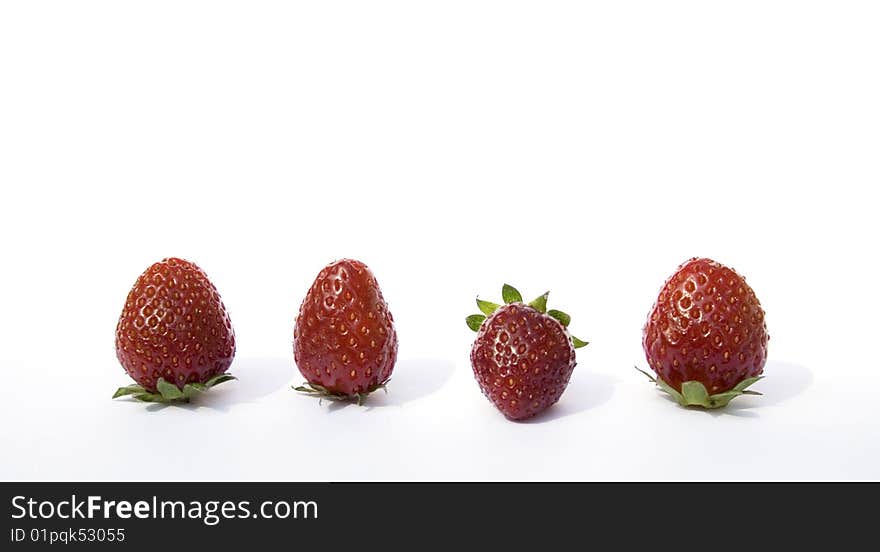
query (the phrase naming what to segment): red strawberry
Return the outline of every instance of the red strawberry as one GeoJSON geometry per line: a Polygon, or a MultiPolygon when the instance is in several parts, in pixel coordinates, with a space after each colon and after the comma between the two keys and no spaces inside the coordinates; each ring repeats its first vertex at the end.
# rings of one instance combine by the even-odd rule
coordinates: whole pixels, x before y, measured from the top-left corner
{"type": "Polygon", "coordinates": [[[767,355],[768,336],[764,312],[754,292],[741,275],[713,260],[693,258],[680,266],[664,285],[644,327],[643,345],[649,365],[658,376],[655,382],[684,406],[694,405],[709,408],[722,407],[738,395],[759,393],[745,389],[761,378],[767,355]]]}
{"type": "Polygon", "coordinates": [[[375,278],[367,266],[356,260],[343,259],[326,266],[317,276],[301,305],[294,329],[294,350],[295,362],[308,383],[294,389],[323,398],[362,401],[366,395],[384,386],[391,376],[397,357],[398,341],[392,317],[375,278]]]}
{"type": "Polygon", "coordinates": [[[116,333],[116,350],[118,359],[126,371],[138,384],[118,389],[114,398],[126,395],[148,402],[188,401],[193,395],[235,377],[225,374],[235,355],[235,338],[230,319],[216,289],[202,270],[193,263],[178,258],[167,258],[148,268],[137,280],[129,293],[118,322],[116,333]]]}
{"type": "Polygon", "coordinates": [[[478,334],[472,348],[470,357],[475,377],[485,396],[510,420],[524,420],[541,412],[557,402],[566,388],[576,363],[575,349],[588,344],[568,334],[567,328],[571,318],[561,311],[545,309],[549,292],[524,305],[520,292],[505,283],[502,292],[505,306],[477,299],[477,306],[484,313],[467,317],[467,325],[478,334]]]}

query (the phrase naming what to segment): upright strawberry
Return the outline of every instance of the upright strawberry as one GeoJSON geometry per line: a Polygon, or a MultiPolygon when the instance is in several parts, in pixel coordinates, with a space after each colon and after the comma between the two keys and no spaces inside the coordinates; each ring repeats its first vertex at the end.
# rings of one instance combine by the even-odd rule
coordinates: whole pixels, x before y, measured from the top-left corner
{"type": "Polygon", "coordinates": [[[643,334],[643,347],[650,366],[658,378],[649,377],[683,406],[723,407],[736,397],[744,394],[757,395],[761,394],[746,389],[760,379],[767,357],[768,336],[764,312],[752,288],[735,271],[709,259],[693,258],[686,262],[666,281],[648,317],[643,334]]]}
{"type": "Polygon", "coordinates": [[[484,395],[509,419],[518,421],[532,417],[557,402],[566,388],[576,364],[575,350],[588,344],[568,334],[569,315],[557,310],[546,310],[549,291],[526,305],[520,293],[513,287],[505,284],[502,290],[504,306],[477,299],[477,306],[482,313],[469,316],[466,320],[468,326],[478,333],[472,348],[470,358],[475,377],[484,395]]]}
{"type": "Polygon", "coordinates": [[[116,329],[116,351],[118,359],[126,371],[138,384],[119,388],[112,398],[130,395],[139,400],[150,402],[188,401],[191,397],[213,386],[235,378],[226,373],[233,360],[235,352],[235,338],[231,322],[219,294],[204,272],[192,262],[175,258],[166,258],[148,268],[137,280],[128,295],[116,329]]]}
{"type": "Polygon", "coordinates": [[[314,396],[336,400],[356,400],[359,405],[368,394],[385,386],[391,376],[397,357],[398,343],[393,319],[374,276],[366,265],[356,260],[343,259],[330,264],[320,271],[301,305],[294,329],[294,355],[296,364],[307,382],[294,389],[314,396]]]}

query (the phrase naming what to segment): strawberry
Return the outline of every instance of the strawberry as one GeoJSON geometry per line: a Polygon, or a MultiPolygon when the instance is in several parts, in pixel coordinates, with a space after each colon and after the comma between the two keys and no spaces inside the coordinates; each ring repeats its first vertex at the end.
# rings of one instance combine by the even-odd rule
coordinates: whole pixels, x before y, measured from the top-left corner
{"type": "Polygon", "coordinates": [[[125,370],[138,384],[119,388],[112,398],[130,395],[139,400],[150,402],[188,401],[191,397],[213,386],[236,378],[226,373],[233,360],[235,352],[235,338],[230,319],[216,289],[202,270],[190,261],[174,258],[166,258],[148,268],[137,280],[128,295],[117,325],[115,342],[117,357],[125,370]]]}
{"type": "Polygon", "coordinates": [[[296,320],[294,332],[294,359],[301,373],[307,381],[294,389],[314,396],[336,400],[356,400],[360,405],[369,393],[385,386],[391,375],[397,358],[398,342],[393,319],[374,276],[366,265],[356,260],[343,259],[330,264],[320,271],[302,303],[296,320]]]}
{"type": "Polygon", "coordinates": [[[520,293],[513,287],[505,284],[502,289],[503,305],[477,299],[477,305],[483,314],[470,315],[466,320],[468,326],[478,333],[472,348],[470,358],[475,377],[483,393],[508,420],[523,420],[540,413],[558,401],[567,386],[576,363],[575,349],[588,344],[567,333],[570,316],[560,311],[546,309],[549,291],[526,305],[520,293]]]}
{"type": "Polygon", "coordinates": [[[735,271],[709,259],[693,258],[680,266],[664,285],[648,317],[643,334],[643,347],[650,366],[658,378],[649,377],[683,406],[722,407],[738,396],[761,394],[746,389],[761,378],[767,355],[768,336],[764,312],[752,288],[735,271]]]}

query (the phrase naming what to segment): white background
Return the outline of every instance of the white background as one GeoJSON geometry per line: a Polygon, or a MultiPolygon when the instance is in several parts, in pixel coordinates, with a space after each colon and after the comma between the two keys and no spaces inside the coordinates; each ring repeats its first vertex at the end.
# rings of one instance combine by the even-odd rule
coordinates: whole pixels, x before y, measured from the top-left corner
{"type": "Polygon", "coordinates": [[[0,184],[2,188],[2,398],[0,416],[0,478],[7,480],[503,480],[880,479],[880,422],[878,418],[876,188],[880,179],[880,9],[875,2],[742,1],[738,2],[186,2],[4,2],[0,8],[0,184]],[[684,410],[666,399],[632,367],[645,364],[640,342],[643,321],[665,278],[690,256],[709,256],[744,273],[766,308],[771,340],[762,397],[738,399],[722,413],[684,410]],[[166,256],[186,257],[203,267],[221,291],[240,345],[231,372],[240,377],[187,408],[150,406],[109,396],[129,380],[114,356],[115,324],[129,287],[146,267],[166,256]],[[289,389],[301,380],[291,358],[295,312],[316,273],[328,262],[348,255],[372,267],[397,322],[401,353],[387,396],[377,395],[365,408],[322,405],[289,389]],[[578,367],[560,403],[532,423],[509,423],[480,395],[467,359],[473,335],[463,324],[477,294],[496,299],[505,280],[532,297],[551,288],[550,304],[573,315],[572,332],[592,343],[578,352],[578,367]]]}

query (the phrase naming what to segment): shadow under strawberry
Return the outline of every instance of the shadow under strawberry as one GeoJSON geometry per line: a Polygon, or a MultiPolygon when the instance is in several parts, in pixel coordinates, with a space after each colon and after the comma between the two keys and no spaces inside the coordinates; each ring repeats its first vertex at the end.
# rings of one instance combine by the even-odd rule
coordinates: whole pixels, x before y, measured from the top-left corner
{"type": "Polygon", "coordinates": [[[535,416],[522,421],[521,423],[530,424],[539,424],[551,422],[597,408],[610,401],[615,391],[614,387],[621,380],[617,378],[602,374],[586,372],[573,375],[565,394],[558,402],[535,416]]]}
{"type": "MultiPolygon", "coordinates": [[[[370,395],[368,400],[362,402],[362,408],[367,411],[377,408],[400,407],[429,396],[439,391],[450,378],[454,369],[453,363],[439,359],[411,359],[398,362],[398,368],[393,379],[393,393],[375,393],[370,395]]],[[[329,413],[341,410],[350,405],[356,405],[356,402],[342,400],[340,401],[330,401],[327,407],[329,413]]]]}
{"type": "Polygon", "coordinates": [[[805,366],[799,364],[773,360],[768,360],[767,369],[772,375],[761,380],[762,388],[762,394],[759,400],[744,400],[730,403],[725,409],[703,410],[714,417],[729,415],[743,417],[758,418],[761,410],[773,407],[796,398],[802,394],[812,385],[813,377],[811,370],[805,366]]]}
{"type": "MultiPolygon", "coordinates": [[[[745,418],[759,418],[761,410],[776,406],[799,396],[812,385],[813,377],[811,370],[803,365],[781,361],[769,360],[766,365],[773,375],[762,379],[762,393],[759,400],[750,400],[746,398],[736,402],[731,402],[723,408],[715,409],[708,409],[698,406],[687,406],[685,410],[702,412],[713,417],[731,416],[745,418]]],[[[664,391],[658,388],[659,395],[673,404],[678,404],[676,398],[664,391]]]]}

